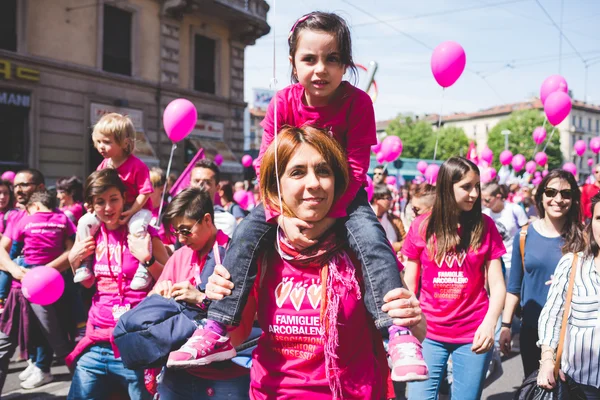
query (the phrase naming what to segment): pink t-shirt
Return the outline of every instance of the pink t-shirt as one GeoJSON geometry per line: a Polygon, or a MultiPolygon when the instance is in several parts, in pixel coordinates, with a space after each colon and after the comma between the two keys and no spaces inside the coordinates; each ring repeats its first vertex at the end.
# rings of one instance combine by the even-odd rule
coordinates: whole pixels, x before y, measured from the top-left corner
{"type": "MultiPolygon", "coordinates": [[[[93,270],[96,278],[97,291],[93,297],[88,319],[91,325],[100,328],[114,328],[119,317],[125,312],[133,308],[145,298],[150,288],[144,291],[135,291],[130,288],[130,284],[139,265],[139,261],[130,253],[127,243],[128,226],[123,226],[110,232],[102,225],[100,230],[96,235],[96,250],[93,270]]],[[[156,230],[152,227],[148,227],[148,232],[152,238],[158,237],[156,230]]]]}
{"type": "MultiPolygon", "coordinates": [[[[250,395],[251,399],[290,399],[309,398],[313,400],[330,400],[332,395],[326,375],[323,331],[320,318],[321,298],[321,267],[297,267],[281,259],[275,252],[267,262],[268,273],[261,279],[256,280],[255,290],[258,298],[258,321],[263,331],[252,359],[250,395]]],[[[338,323],[339,346],[336,353],[339,357],[340,377],[344,399],[378,399],[385,395],[386,390],[387,366],[386,361],[377,356],[383,352],[381,337],[377,333],[362,301],[351,291],[342,297],[338,323]]]]}
{"type": "Polygon", "coordinates": [[[82,217],[84,212],[83,205],[84,204],[78,203],[74,203],[71,205],[60,208],[61,211],[76,225],[81,217],[82,217]]]}
{"type": "Polygon", "coordinates": [[[71,238],[75,235],[76,229],[73,223],[66,215],[58,211],[53,212],[38,212],[32,215],[26,215],[20,220],[15,229],[16,235],[13,239],[13,242],[24,243],[23,252],[26,263],[30,265],[44,265],[54,260],[62,254],[65,250],[65,240],[71,238]]]}
{"type": "MultiPolygon", "coordinates": [[[[145,163],[133,155],[130,155],[125,162],[116,169],[119,176],[126,186],[126,205],[131,206],[139,194],[149,194],[153,192],[153,187],[151,181],[150,182],[149,170],[145,163]]],[[[109,168],[110,164],[110,159],[106,158],[101,162],[97,169],[98,170],[109,168]]],[[[142,208],[151,210],[151,201],[149,199],[142,208]]]]}
{"type": "MultiPolygon", "coordinates": [[[[349,167],[349,183],[346,191],[331,209],[329,216],[335,218],[347,216],[346,209],[355,197],[359,189],[366,184],[366,176],[370,161],[371,146],[376,144],[376,128],[373,105],[370,96],[363,91],[344,81],[339,88],[339,92],[329,105],[321,107],[310,107],[304,104],[304,88],[300,83],[291,85],[279,91],[270,103],[265,117],[261,124],[264,129],[259,155],[255,164],[257,177],[260,178],[260,165],[264,154],[274,138],[274,101],[277,101],[277,127],[279,131],[286,124],[294,127],[311,126],[328,130],[346,151],[349,167]]],[[[265,209],[267,221],[273,219],[279,212],[265,209]]]]}
{"type": "MultiPolygon", "coordinates": [[[[158,228],[158,234],[162,242],[167,245],[171,244],[175,244],[175,237],[171,235],[168,235],[164,228],[164,224],[161,223],[158,228]]],[[[152,218],[149,224],[155,227],[157,222],[158,218],[159,208],[152,207],[151,211],[152,213],[152,218]]],[[[165,202],[162,210],[164,211],[167,205],[165,202]]]]}
{"type": "Polygon", "coordinates": [[[11,208],[13,209],[9,209],[6,211],[0,211],[0,234],[4,234],[6,228],[9,222],[19,210],[17,209],[11,208]]]}
{"type": "Polygon", "coordinates": [[[421,264],[421,286],[420,299],[421,307],[427,321],[427,338],[441,342],[462,344],[471,343],[477,329],[482,322],[488,310],[489,300],[485,287],[485,265],[487,261],[498,259],[506,252],[502,239],[492,219],[483,214],[484,229],[480,248],[476,251],[471,250],[457,254],[445,254],[439,264],[430,257],[426,248],[425,233],[428,214],[419,217],[413,221],[403,244],[402,253],[410,259],[419,260],[421,264]]]}
{"type": "Polygon", "coordinates": [[[9,216],[7,220],[6,226],[4,231],[4,235],[14,241],[18,233],[17,226],[20,220],[25,217],[29,215],[26,210],[22,209],[23,210],[17,210],[16,212],[12,212],[9,216]]]}

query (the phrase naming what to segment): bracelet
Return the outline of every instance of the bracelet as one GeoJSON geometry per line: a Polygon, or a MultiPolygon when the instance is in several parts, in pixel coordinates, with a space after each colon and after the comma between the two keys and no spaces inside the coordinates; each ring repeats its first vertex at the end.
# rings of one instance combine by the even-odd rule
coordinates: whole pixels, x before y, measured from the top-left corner
{"type": "Polygon", "coordinates": [[[147,261],[143,263],[146,268],[148,268],[152,266],[156,261],[155,257],[152,255],[150,260],[147,261]]]}
{"type": "Polygon", "coordinates": [[[544,358],[546,359],[542,359],[539,361],[539,365],[542,366],[544,362],[548,361],[552,362],[553,365],[555,362],[555,360],[551,358],[544,358]]]}
{"type": "Polygon", "coordinates": [[[512,324],[511,323],[501,322],[501,327],[505,328],[509,328],[510,329],[512,324]]]}
{"type": "MultiPolygon", "coordinates": [[[[550,359],[554,362],[556,360],[556,356],[553,349],[547,349],[541,352],[541,356],[542,358],[545,352],[546,353],[551,353],[551,357],[546,359],[550,360],[550,359]]],[[[541,359],[544,360],[543,358],[541,359]]]]}

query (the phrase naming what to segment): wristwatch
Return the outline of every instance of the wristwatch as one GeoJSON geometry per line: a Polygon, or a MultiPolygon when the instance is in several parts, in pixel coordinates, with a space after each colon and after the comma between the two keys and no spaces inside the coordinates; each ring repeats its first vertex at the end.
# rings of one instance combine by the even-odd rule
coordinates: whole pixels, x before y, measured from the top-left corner
{"type": "Polygon", "coordinates": [[[501,327],[505,328],[509,328],[510,329],[512,325],[511,323],[501,322],[501,327]]]}
{"type": "Polygon", "coordinates": [[[153,256],[151,256],[151,259],[143,263],[146,268],[148,268],[153,265],[156,261],[155,257],[153,256]]]}

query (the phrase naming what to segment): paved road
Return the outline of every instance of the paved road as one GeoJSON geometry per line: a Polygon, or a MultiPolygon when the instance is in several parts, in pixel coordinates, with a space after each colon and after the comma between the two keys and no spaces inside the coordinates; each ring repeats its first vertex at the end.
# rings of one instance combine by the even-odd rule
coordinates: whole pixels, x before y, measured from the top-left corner
{"type": "MultiPolygon", "coordinates": [[[[52,370],[55,378],[55,381],[43,387],[31,391],[27,391],[20,388],[19,384],[18,375],[26,366],[25,362],[11,363],[9,373],[1,398],[5,400],[49,400],[66,399],[70,384],[70,377],[66,366],[54,366],[52,370]]],[[[503,372],[495,371],[493,375],[488,379],[487,385],[483,393],[482,399],[489,400],[512,400],[513,394],[516,389],[521,383],[523,375],[521,360],[519,354],[514,354],[509,358],[502,359],[503,372]]]]}

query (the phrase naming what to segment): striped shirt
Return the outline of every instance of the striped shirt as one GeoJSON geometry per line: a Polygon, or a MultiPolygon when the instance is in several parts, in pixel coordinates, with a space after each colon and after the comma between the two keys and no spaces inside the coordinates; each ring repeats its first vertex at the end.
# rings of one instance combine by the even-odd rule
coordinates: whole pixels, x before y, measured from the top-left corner
{"type": "MultiPolygon", "coordinates": [[[[562,371],[573,378],[578,383],[600,388],[600,275],[596,269],[593,257],[586,257],[580,253],[573,291],[573,294],[561,366],[562,371]]],[[[539,339],[538,346],[545,345],[557,350],[563,314],[573,254],[569,253],[561,258],[556,269],[549,291],[547,299],[539,319],[539,339]]]]}

